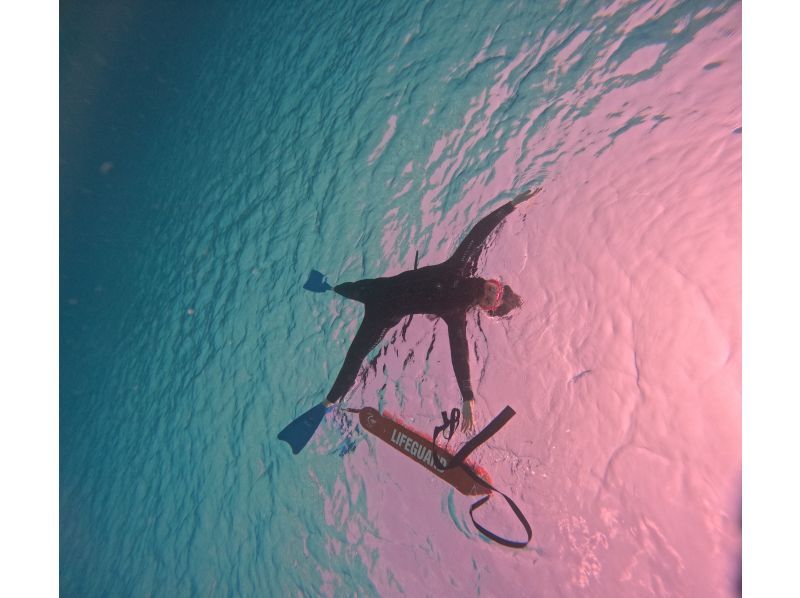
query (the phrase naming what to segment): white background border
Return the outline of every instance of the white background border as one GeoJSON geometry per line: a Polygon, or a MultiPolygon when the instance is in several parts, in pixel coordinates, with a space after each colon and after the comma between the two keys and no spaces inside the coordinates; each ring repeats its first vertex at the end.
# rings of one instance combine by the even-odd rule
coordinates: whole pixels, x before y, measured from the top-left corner
{"type": "MultiPolygon", "coordinates": [[[[2,190],[0,220],[0,266],[4,282],[0,296],[2,400],[0,436],[2,556],[3,570],[0,591],[5,595],[55,596],[58,589],[58,4],[53,1],[0,9],[0,70],[3,82],[0,97],[0,167],[2,190]]],[[[794,4],[749,2],[743,5],[743,142],[744,146],[743,179],[743,555],[745,596],[776,596],[797,593],[799,517],[798,466],[800,427],[800,385],[793,375],[800,371],[799,212],[800,193],[793,177],[800,172],[798,45],[798,7],[794,4]]]]}
{"type": "Polygon", "coordinates": [[[58,2],[4,3],[0,9],[0,224],[0,362],[0,515],[0,561],[2,565],[0,593],[5,596],[58,596],[58,272],[58,39],[58,2]]]}
{"type": "Polygon", "coordinates": [[[798,76],[798,6],[794,3],[767,3],[752,1],[743,4],[743,433],[743,596],[785,596],[798,594],[798,543],[800,500],[798,489],[800,418],[800,385],[793,375],[800,372],[799,320],[800,234],[798,182],[791,180],[800,173],[798,110],[800,99],[798,76]]]}

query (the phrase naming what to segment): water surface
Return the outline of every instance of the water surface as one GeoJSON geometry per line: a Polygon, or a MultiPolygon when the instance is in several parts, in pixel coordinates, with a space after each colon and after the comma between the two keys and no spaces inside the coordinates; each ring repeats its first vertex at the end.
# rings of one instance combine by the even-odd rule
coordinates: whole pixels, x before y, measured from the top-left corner
{"type": "MultiPolygon", "coordinates": [[[[620,2],[236,3],[182,11],[154,3],[61,7],[61,590],[65,596],[152,595],[341,595],[728,596],[737,588],[741,399],[741,5],[733,2],[620,2]],[[543,184],[543,195],[510,216],[484,255],[482,273],[504,278],[526,301],[511,320],[470,317],[472,376],[482,424],[510,404],[518,416],[476,456],[522,507],[534,528],[534,541],[525,550],[512,551],[482,539],[469,520],[470,501],[344,419],[327,422],[307,450],[295,458],[275,434],[296,414],[325,397],[361,317],[361,305],[300,289],[311,267],[336,281],[395,274],[412,266],[416,250],[423,266],[446,258],[472,223],[523,188],[543,184]]],[[[442,323],[416,317],[402,340],[389,335],[346,403],[379,406],[428,431],[459,400],[442,323]]],[[[481,520],[512,536],[521,532],[499,502],[481,511],[481,520]]]]}

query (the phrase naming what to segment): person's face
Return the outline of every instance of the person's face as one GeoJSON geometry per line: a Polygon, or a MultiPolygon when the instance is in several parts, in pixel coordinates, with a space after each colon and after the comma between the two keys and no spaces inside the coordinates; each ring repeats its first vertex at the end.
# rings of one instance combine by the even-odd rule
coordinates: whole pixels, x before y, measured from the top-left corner
{"type": "Polygon", "coordinates": [[[479,300],[480,307],[488,308],[493,306],[497,299],[497,294],[499,290],[498,286],[494,283],[490,281],[485,281],[483,287],[483,292],[479,300]]]}

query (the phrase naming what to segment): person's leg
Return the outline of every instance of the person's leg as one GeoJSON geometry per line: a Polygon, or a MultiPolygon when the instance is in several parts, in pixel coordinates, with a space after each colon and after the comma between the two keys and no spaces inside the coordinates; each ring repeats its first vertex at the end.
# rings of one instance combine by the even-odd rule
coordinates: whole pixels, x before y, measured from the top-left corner
{"type": "MultiPolygon", "coordinates": [[[[374,315],[368,307],[364,318],[349,348],[342,366],[333,385],[326,398],[329,403],[334,403],[341,399],[350,389],[353,385],[359,370],[364,360],[370,352],[381,340],[389,329],[399,322],[399,318],[394,318],[383,315],[374,315]]],[[[355,283],[343,283],[347,284],[357,284],[355,283]]]]}
{"type": "Polygon", "coordinates": [[[364,279],[353,282],[347,282],[336,285],[333,289],[335,292],[349,299],[355,300],[364,303],[368,300],[374,298],[376,293],[378,284],[377,279],[364,279]]]}

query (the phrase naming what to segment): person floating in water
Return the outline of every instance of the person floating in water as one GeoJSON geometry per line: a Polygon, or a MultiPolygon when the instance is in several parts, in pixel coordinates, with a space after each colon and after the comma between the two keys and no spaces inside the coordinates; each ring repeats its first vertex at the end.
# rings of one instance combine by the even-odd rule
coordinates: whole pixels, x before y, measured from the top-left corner
{"type": "MultiPolygon", "coordinates": [[[[476,275],[478,258],[488,236],[517,205],[529,199],[541,191],[541,187],[532,191],[528,190],[520,194],[479,221],[464,239],[451,257],[442,263],[404,272],[395,276],[341,283],[333,287],[333,291],[347,298],[361,302],[365,307],[365,314],[332,387],[320,407],[326,409],[343,398],[353,385],[363,361],[389,330],[407,316],[414,314],[428,314],[441,318],[447,323],[452,364],[463,401],[462,430],[467,431],[474,429],[472,407],[475,397],[471,386],[466,331],[466,315],[468,310],[479,307],[492,317],[502,317],[521,305],[521,299],[510,287],[494,279],[485,279],[476,275]]],[[[326,290],[331,287],[322,281],[323,287],[316,290],[326,290]]]]}

